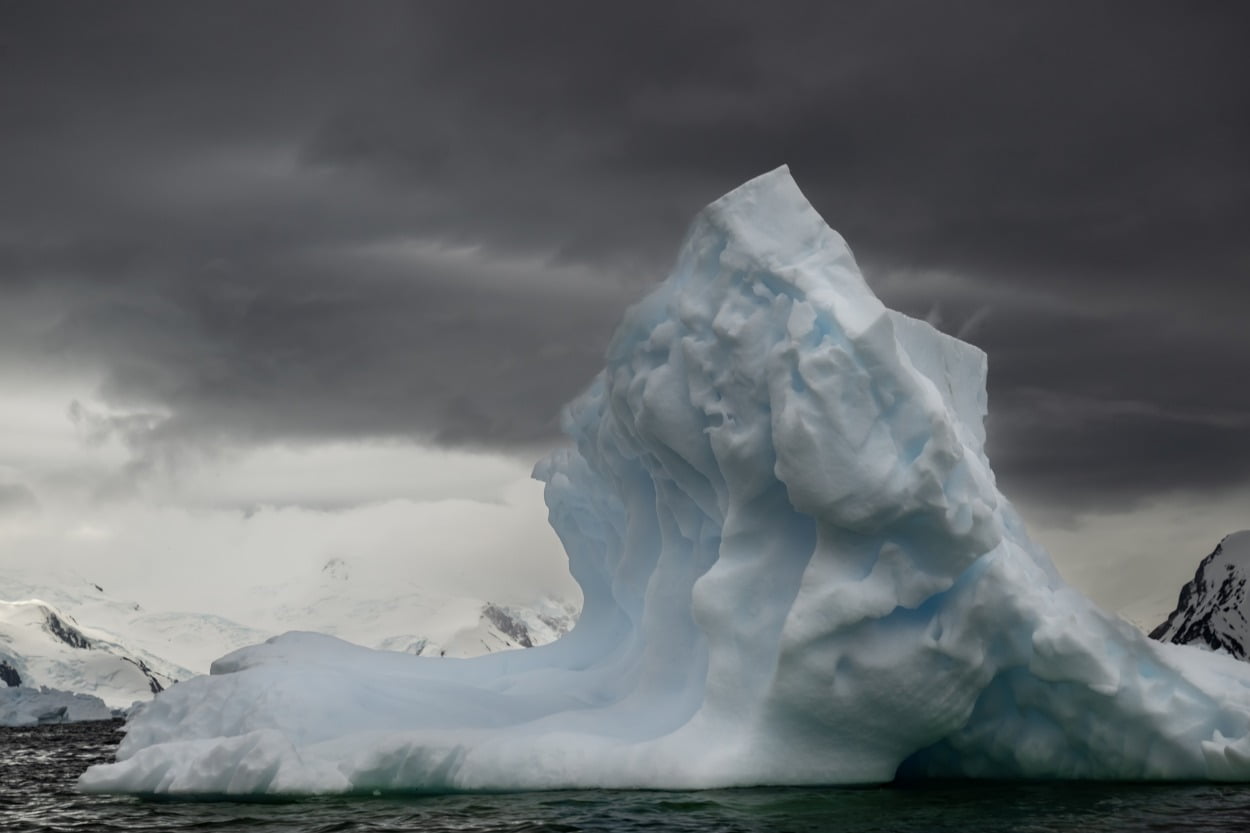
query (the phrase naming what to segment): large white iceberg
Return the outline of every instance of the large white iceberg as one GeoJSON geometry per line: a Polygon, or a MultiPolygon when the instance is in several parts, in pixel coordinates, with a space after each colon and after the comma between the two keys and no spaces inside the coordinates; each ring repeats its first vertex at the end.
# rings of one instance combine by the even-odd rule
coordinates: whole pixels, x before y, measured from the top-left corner
{"type": "Polygon", "coordinates": [[[294,632],[217,661],[212,675],[178,684],[132,720],[115,764],[89,769],[80,783],[88,791],[225,794],[612,787],[698,788],[769,784],[841,784],[888,781],[898,774],[1139,779],[1250,779],[1250,664],[1152,641],[1067,587],[998,490],[983,450],[986,358],[979,350],[884,307],[866,285],[844,240],[824,223],[783,167],[733,190],[698,215],[670,277],[626,315],[609,348],[605,369],[564,414],[575,449],[559,450],[535,468],[586,605],[575,630],[552,645],[466,660],[444,660],[370,651],[327,637],[294,632]]]}

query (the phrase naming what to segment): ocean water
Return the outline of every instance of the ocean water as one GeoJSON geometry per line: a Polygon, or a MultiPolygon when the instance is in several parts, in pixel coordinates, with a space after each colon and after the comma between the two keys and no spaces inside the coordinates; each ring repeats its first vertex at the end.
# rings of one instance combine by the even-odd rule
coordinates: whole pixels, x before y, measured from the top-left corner
{"type": "Polygon", "coordinates": [[[514,794],[324,798],[262,803],[160,801],[79,795],[74,788],[76,776],[89,764],[110,760],[120,734],[118,722],[0,730],[0,832],[35,831],[259,831],[315,833],[346,831],[459,831],[602,831],[613,833],[640,831],[794,831],[898,831],[924,833],[931,831],[1083,831],[1238,831],[1250,831],[1250,786],[965,782],[867,788],[768,788],[698,792],[582,791],[514,794]]]}

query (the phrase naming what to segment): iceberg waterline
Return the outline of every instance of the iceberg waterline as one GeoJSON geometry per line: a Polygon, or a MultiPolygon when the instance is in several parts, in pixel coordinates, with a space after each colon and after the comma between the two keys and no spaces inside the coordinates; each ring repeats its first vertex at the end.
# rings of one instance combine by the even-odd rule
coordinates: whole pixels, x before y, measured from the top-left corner
{"type": "Polygon", "coordinates": [[[735,189],[697,215],[670,277],[624,316],[598,378],[566,409],[563,427],[576,444],[538,463],[552,520],[584,596],[584,611],[572,632],[551,645],[462,661],[373,652],[315,634],[291,633],[219,659],[211,675],[180,683],[131,720],[116,763],[93,768],[79,782],[86,791],[239,795],[330,792],[624,787],[703,788],[743,785],[880,783],[902,774],[1130,779],[1250,779],[1250,664],[1153,641],[1068,588],[997,489],[983,449],[986,359],[982,351],[884,307],[867,287],[847,246],[807,202],[784,167],[735,189]]]}

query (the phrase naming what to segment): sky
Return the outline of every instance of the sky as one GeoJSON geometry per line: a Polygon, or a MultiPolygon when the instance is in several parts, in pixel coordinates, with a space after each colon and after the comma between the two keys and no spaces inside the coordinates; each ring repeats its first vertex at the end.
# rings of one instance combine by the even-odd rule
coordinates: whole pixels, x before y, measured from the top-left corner
{"type": "Polygon", "coordinates": [[[665,276],[687,224],[702,204],[784,162],[818,210],[848,240],[870,284],[886,303],[977,345],[989,354],[989,454],[1000,482],[1069,578],[1106,605],[1145,621],[1169,609],[1179,585],[1224,533],[1250,526],[1250,64],[1248,8],[1238,3],[1070,2],[636,2],[632,3],[0,2],[0,560],[63,564],[112,576],[136,592],[180,584],[190,605],[196,588],[246,569],[305,570],[342,555],[464,565],[462,581],[488,596],[569,590],[530,466],[559,442],[558,409],[592,378],[621,312],[665,276]]]}

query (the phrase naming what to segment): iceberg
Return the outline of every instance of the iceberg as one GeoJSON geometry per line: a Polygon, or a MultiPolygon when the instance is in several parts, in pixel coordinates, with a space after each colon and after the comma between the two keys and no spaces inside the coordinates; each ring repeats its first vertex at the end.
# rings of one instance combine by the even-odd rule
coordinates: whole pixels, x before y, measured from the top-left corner
{"type": "Polygon", "coordinates": [[[116,712],[96,696],[53,689],[46,687],[38,688],[20,685],[0,687],[0,727],[23,727],[53,723],[86,722],[109,720],[121,715],[120,710],[116,712]]]}
{"type": "Polygon", "coordinates": [[[867,286],[845,241],[820,218],[783,167],[748,182],[705,208],[693,222],[670,277],[627,312],[607,351],[605,368],[563,414],[571,444],[537,464],[550,515],[584,595],[584,609],[572,632],[549,645],[467,659],[439,659],[373,651],[312,633],[289,633],[218,659],[209,675],[173,686],[130,721],[115,763],[91,768],[80,779],[84,791],[182,795],[538,789],[586,787],[687,789],[755,785],[868,783],[931,776],[1121,779],[1250,779],[1250,664],[1153,640],[1068,587],[997,487],[984,450],[986,357],[980,350],[884,307],[867,286]]]}

